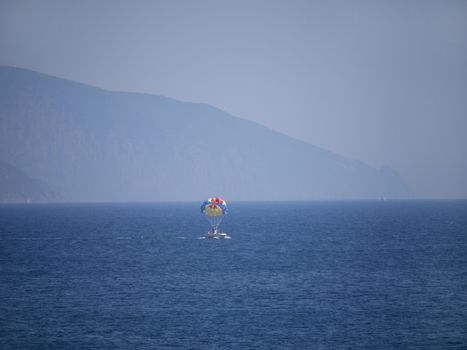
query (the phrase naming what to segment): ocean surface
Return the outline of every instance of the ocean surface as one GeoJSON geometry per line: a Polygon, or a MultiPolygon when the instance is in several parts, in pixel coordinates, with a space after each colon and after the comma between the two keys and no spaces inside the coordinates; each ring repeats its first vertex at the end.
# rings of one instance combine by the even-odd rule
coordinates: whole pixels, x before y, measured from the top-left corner
{"type": "Polygon", "coordinates": [[[278,202],[232,203],[222,226],[231,236],[231,240],[198,240],[209,227],[199,212],[199,203],[113,204],[58,204],[0,205],[0,349],[467,349],[467,201],[313,201],[307,202],[278,202]]]}

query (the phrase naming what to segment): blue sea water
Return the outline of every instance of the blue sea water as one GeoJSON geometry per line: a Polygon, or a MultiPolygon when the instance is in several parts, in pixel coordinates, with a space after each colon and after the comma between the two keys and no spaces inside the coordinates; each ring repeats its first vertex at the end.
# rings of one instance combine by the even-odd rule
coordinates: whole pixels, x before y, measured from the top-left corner
{"type": "Polygon", "coordinates": [[[326,202],[279,202],[233,203],[222,227],[232,236],[232,240],[200,240],[208,227],[199,212],[198,203],[114,204],[60,204],[0,205],[0,349],[467,349],[467,201],[331,201],[326,202]]]}

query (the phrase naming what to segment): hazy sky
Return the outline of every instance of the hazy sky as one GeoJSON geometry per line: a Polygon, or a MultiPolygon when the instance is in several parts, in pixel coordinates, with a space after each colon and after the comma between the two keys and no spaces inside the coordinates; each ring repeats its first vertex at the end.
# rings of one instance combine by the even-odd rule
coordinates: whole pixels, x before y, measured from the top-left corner
{"type": "Polygon", "coordinates": [[[375,166],[389,165],[399,171],[420,197],[467,197],[467,1],[392,1],[161,1],[0,1],[0,64],[22,67],[110,89],[160,94],[183,100],[209,103],[240,117],[252,120],[292,136],[375,166]]]}

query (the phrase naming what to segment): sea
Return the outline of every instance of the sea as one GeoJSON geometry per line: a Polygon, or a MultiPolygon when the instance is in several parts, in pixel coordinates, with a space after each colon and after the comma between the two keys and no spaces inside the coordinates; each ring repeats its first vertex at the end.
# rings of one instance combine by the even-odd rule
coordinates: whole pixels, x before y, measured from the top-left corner
{"type": "Polygon", "coordinates": [[[232,202],[221,228],[231,236],[230,240],[200,239],[210,227],[199,211],[199,203],[0,204],[0,349],[337,349],[467,349],[467,200],[415,201],[371,201],[232,202]]]}

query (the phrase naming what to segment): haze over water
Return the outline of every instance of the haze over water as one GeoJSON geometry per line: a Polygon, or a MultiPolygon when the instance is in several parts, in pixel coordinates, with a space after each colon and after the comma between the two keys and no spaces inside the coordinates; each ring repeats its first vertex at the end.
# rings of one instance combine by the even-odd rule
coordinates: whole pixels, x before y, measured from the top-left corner
{"type": "Polygon", "coordinates": [[[236,116],[257,122],[280,132],[374,167],[390,166],[400,173],[418,198],[467,198],[467,139],[464,134],[467,129],[467,2],[461,0],[369,1],[268,1],[141,1],[135,2],[102,0],[97,2],[13,1],[0,1],[0,65],[20,67],[112,90],[158,94],[185,101],[210,104],[236,116]]]}
{"type": "Polygon", "coordinates": [[[456,349],[465,349],[467,345],[467,201],[340,201],[306,202],[276,202],[232,203],[223,227],[232,237],[230,241],[199,240],[209,227],[199,213],[198,203],[120,204],[0,205],[0,341],[3,349],[189,349],[456,349]]]}

